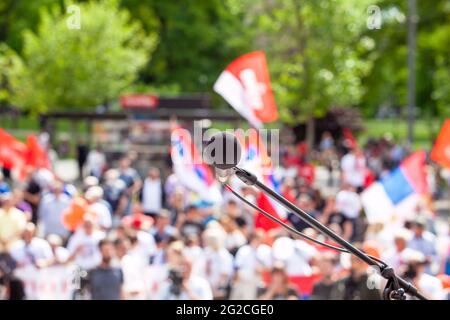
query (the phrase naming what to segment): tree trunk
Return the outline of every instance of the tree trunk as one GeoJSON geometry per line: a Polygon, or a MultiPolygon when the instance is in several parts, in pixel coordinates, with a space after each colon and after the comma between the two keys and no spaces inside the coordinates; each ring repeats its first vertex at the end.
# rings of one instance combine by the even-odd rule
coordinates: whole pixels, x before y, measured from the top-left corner
{"type": "Polygon", "coordinates": [[[306,157],[308,161],[311,160],[312,153],[313,147],[314,149],[315,135],[315,120],[313,115],[311,115],[307,121],[306,126],[306,137],[307,149],[307,153],[306,157]]]}

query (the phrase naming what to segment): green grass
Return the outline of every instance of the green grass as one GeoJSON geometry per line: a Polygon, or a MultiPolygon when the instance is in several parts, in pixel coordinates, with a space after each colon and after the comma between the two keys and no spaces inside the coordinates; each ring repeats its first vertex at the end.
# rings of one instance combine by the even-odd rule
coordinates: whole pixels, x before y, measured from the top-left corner
{"type": "MultiPolygon", "coordinates": [[[[377,138],[381,137],[387,133],[397,142],[405,142],[407,137],[407,122],[403,119],[390,119],[386,120],[372,119],[364,119],[363,123],[366,129],[357,135],[358,143],[364,144],[370,137],[377,138]]],[[[434,139],[439,131],[444,119],[420,119],[415,122],[414,132],[415,134],[414,149],[424,148],[426,150],[430,150],[432,146],[434,139]]],[[[8,130],[12,130],[15,135],[20,139],[25,139],[26,135],[31,132],[38,132],[39,128],[39,119],[35,116],[29,116],[27,117],[20,117],[15,120],[8,117],[0,118],[0,127],[8,130]]],[[[57,133],[70,132],[70,120],[59,120],[55,122],[57,133]]],[[[214,127],[223,130],[233,127],[235,124],[223,123],[214,123],[214,127]]],[[[86,124],[81,121],[75,130],[81,134],[85,133],[87,129],[86,124]]],[[[245,123],[242,128],[246,128],[245,123]]]]}
{"type": "MultiPolygon", "coordinates": [[[[407,122],[402,119],[390,119],[386,120],[372,119],[365,119],[363,123],[365,127],[365,131],[360,133],[357,138],[360,143],[365,143],[369,137],[381,137],[387,134],[391,135],[394,141],[399,142],[406,142],[407,138],[407,122]]],[[[435,138],[439,131],[444,119],[422,119],[416,121],[414,125],[414,141],[413,148],[416,149],[424,148],[426,150],[431,150],[435,138]]]]}

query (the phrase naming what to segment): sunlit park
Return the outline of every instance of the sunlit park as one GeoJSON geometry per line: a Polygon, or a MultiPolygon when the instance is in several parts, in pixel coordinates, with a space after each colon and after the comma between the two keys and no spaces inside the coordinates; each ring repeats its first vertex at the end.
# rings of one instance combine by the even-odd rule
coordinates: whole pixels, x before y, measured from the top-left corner
{"type": "Polygon", "coordinates": [[[418,299],[449,300],[450,290],[450,1],[444,0],[202,0],[195,1],[161,0],[0,0],[0,300],[414,300],[418,299]],[[232,142],[232,149],[218,142],[232,142]]]}

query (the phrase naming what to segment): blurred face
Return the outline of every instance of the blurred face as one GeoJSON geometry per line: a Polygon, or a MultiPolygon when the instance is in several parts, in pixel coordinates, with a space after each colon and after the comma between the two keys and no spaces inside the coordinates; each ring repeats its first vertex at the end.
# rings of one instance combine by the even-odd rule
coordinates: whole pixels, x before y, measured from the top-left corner
{"type": "Polygon", "coordinates": [[[86,220],[83,225],[83,226],[85,233],[89,235],[93,233],[94,229],[94,225],[92,221],[90,220],[86,220]]]}
{"type": "Polygon", "coordinates": [[[121,160],[119,164],[120,168],[120,169],[125,170],[123,169],[128,169],[130,166],[130,160],[127,158],[125,158],[121,160]]]}
{"type": "Polygon", "coordinates": [[[156,222],[157,226],[162,227],[167,226],[169,222],[169,218],[165,216],[159,216],[156,220],[156,222]]]}
{"type": "Polygon", "coordinates": [[[30,226],[27,226],[22,235],[23,239],[26,243],[30,243],[34,236],[35,232],[35,227],[32,225],[28,225],[30,226]]]}
{"type": "Polygon", "coordinates": [[[114,249],[113,245],[109,243],[104,243],[100,248],[100,252],[102,256],[102,260],[105,262],[110,262],[114,255],[114,249]]]}
{"type": "Polygon", "coordinates": [[[125,240],[120,242],[115,246],[115,250],[117,254],[119,257],[123,257],[127,253],[129,246],[129,242],[125,240]]]}
{"type": "Polygon", "coordinates": [[[300,197],[299,201],[298,202],[300,208],[303,208],[309,210],[307,209],[311,209],[311,200],[310,202],[309,198],[305,197],[300,197]]]}
{"type": "Polygon", "coordinates": [[[24,194],[22,190],[18,189],[17,188],[14,192],[14,199],[16,203],[18,203],[22,201],[23,199],[24,194]]]}
{"type": "Polygon", "coordinates": [[[419,224],[415,224],[414,227],[414,233],[416,237],[421,237],[424,231],[424,226],[419,224]]]}
{"type": "Polygon", "coordinates": [[[318,265],[319,268],[322,275],[326,277],[329,277],[333,275],[334,270],[334,266],[335,264],[333,260],[329,258],[323,258],[319,260],[318,265]]]}
{"type": "Polygon", "coordinates": [[[190,276],[192,272],[192,263],[189,261],[185,259],[184,260],[182,264],[183,270],[183,277],[185,280],[189,279],[190,276]]]}
{"type": "Polygon", "coordinates": [[[59,182],[56,182],[53,187],[52,189],[54,194],[56,195],[60,195],[63,191],[63,184],[59,182]]]}
{"type": "Polygon", "coordinates": [[[277,288],[284,288],[287,283],[287,277],[284,271],[282,270],[277,270],[272,273],[271,282],[272,280],[272,285],[277,288]]]}
{"type": "Polygon", "coordinates": [[[352,255],[351,258],[351,265],[352,271],[359,273],[365,272],[367,268],[367,265],[363,261],[356,257],[357,256],[352,255]]]}
{"type": "Polygon", "coordinates": [[[12,195],[8,194],[9,195],[3,195],[0,202],[1,206],[5,208],[11,208],[14,204],[14,199],[12,195]]]}
{"type": "Polygon", "coordinates": [[[397,251],[403,251],[406,247],[406,243],[405,239],[401,238],[396,238],[395,240],[395,244],[397,251]]]}
{"type": "Polygon", "coordinates": [[[156,180],[160,178],[160,173],[158,169],[154,168],[153,168],[148,171],[148,177],[153,180],[156,180]]]}

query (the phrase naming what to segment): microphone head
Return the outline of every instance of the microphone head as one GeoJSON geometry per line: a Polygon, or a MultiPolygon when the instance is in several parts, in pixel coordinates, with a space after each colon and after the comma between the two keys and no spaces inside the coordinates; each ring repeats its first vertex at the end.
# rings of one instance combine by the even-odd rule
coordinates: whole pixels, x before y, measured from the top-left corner
{"type": "Polygon", "coordinates": [[[215,167],[216,169],[225,170],[231,169],[237,166],[241,159],[241,147],[239,142],[237,138],[232,134],[225,132],[219,132],[211,137],[203,151],[203,157],[205,162],[215,167]]]}

